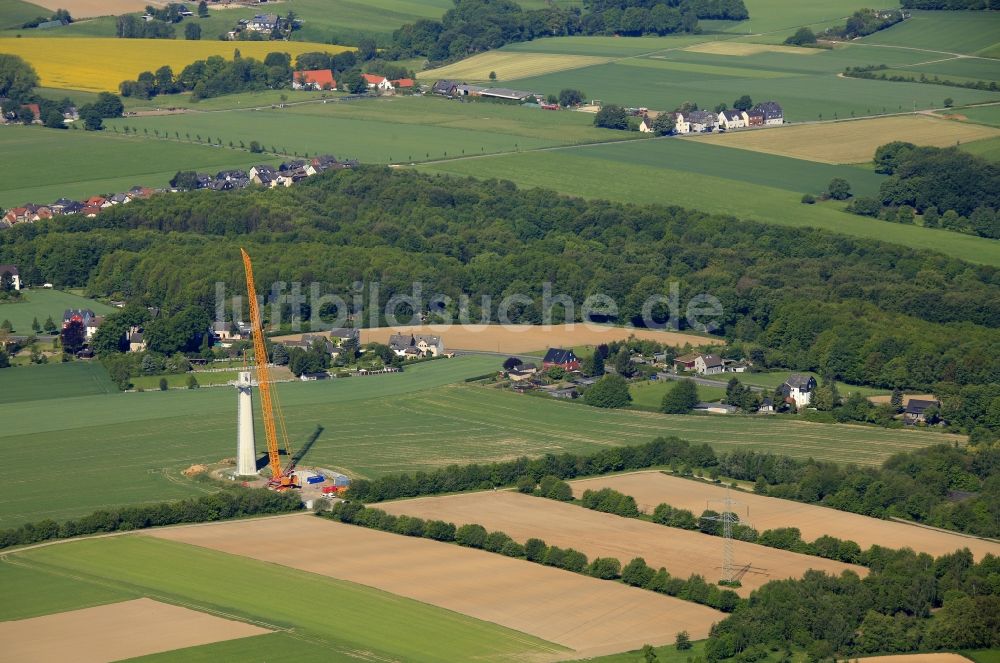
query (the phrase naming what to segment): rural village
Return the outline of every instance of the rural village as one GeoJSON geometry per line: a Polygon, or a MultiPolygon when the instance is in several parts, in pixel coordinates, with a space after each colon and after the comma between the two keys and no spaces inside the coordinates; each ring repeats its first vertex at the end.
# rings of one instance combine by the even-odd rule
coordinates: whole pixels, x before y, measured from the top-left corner
{"type": "Polygon", "coordinates": [[[523,663],[1000,663],[1000,4],[988,0],[578,0],[4,0],[0,8],[0,434],[5,462],[0,503],[0,660],[33,661],[523,663]]]}

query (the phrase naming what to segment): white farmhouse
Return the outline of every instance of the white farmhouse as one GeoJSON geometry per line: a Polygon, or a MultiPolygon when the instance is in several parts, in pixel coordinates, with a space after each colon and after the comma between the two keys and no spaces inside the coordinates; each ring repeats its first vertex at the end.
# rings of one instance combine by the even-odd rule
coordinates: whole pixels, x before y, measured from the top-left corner
{"type": "Polygon", "coordinates": [[[801,408],[809,405],[811,401],[812,393],[816,389],[817,383],[814,377],[798,374],[792,374],[781,386],[781,392],[784,398],[787,403],[794,403],[797,408],[801,408]]]}
{"type": "Polygon", "coordinates": [[[737,110],[723,110],[718,115],[718,126],[727,130],[739,129],[747,126],[746,120],[743,113],[737,110]]]}

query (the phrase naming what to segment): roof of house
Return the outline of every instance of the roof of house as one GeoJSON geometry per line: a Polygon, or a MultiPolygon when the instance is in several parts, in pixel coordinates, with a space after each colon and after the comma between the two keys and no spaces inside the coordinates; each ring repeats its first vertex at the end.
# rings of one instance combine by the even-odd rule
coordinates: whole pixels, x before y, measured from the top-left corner
{"type": "Polygon", "coordinates": [[[713,123],[717,120],[717,116],[715,113],[708,111],[692,111],[687,114],[687,120],[694,123],[705,124],[713,123]]]}
{"type": "Polygon", "coordinates": [[[935,400],[915,399],[910,399],[907,404],[905,411],[908,414],[921,414],[930,407],[940,407],[940,402],[935,400]]]}
{"type": "Polygon", "coordinates": [[[143,332],[134,332],[130,334],[128,339],[129,343],[143,343],[144,341],[143,332]]]}
{"type": "Polygon", "coordinates": [[[486,88],[481,91],[481,95],[506,99],[521,100],[534,95],[534,93],[526,91],[507,88],[486,88]]]}
{"type": "Polygon", "coordinates": [[[329,333],[331,338],[340,338],[344,339],[351,338],[358,338],[361,332],[355,328],[333,328],[329,333]]]}
{"type": "Polygon", "coordinates": [[[813,386],[815,386],[815,379],[811,376],[799,374],[793,374],[788,377],[784,383],[789,387],[798,389],[801,391],[808,390],[813,386]]]}
{"type": "Polygon", "coordinates": [[[95,315],[93,311],[89,309],[66,309],[64,312],[63,321],[66,322],[70,321],[73,317],[79,317],[85,322],[93,319],[95,315]]]}
{"type": "Polygon", "coordinates": [[[406,78],[402,78],[400,79],[392,80],[391,82],[394,86],[399,87],[414,87],[415,83],[414,79],[406,78]]]}
{"type": "Polygon", "coordinates": [[[781,107],[777,102],[771,101],[767,101],[756,104],[752,110],[762,112],[766,119],[780,118],[783,117],[783,112],[781,107]]]}
{"type": "Polygon", "coordinates": [[[380,75],[374,74],[370,74],[366,73],[361,75],[367,84],[372,84],[377,85],[387,80],[386,77],[380,75]]]}
{"type": "Polygon", "coordinates": [[[712,354],[702,355],[700,356],[707,367],[711,367],[722,366],[723,362],[719,356],[712,354]]]}
{"type": "Polygon", "coordinates": [[[334,78],[332,70],[327,69],[321,70],[305,70],[296,72],[295,75],[296,80],[301,83],[317,85],[321,87],[328,86],[335,88],[337,84],[334,78]]]}
{"type": "Polygon", "coordinates": [[[389,347],[395,349],[401,349],[413,345],[414,339],[411,334],[392,334],[389,338],[388,343],[389,347]]]}
{"type": "Polygon", "coordinates": [[[686,355],[679,356],[674,359],[674,363],[684,363],[686,364],[694,362],[698,355],[692,354],[688,354],[686,355]]]}
{"type": "Polygon", "coordinates": [[[549,348],[543,359],[543,363],[564,364],[578,360],[572,349],[549,348]]]}
{"type": "Polygon", "coordinates": [[[19,275],[19,272],[17,266],[12,264],[0,264],[0,275],[5,273],[9,273],[13,276],[19,275]]]}
{"type": "Polygon", "coordinates": [[[448,93],[454,88],[462,84],[458,81],[446,79],[442,79],[435,82],[432,88],[434,92],[443,93],[448,93]]]}

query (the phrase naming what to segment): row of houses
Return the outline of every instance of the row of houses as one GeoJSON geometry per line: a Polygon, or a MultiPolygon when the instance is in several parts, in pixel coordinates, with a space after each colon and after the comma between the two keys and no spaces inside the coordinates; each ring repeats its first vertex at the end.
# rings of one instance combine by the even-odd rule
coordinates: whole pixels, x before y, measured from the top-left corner
{"type": "MultiPolygon", "coordinates": [[[[683,134],[708,132],[770,126],[779,126],[783,124],[783,109],[776,101],[765,101],[746,111],[726,110],[717,113],[712,111],[695,111],[666,113],[674,117],[674,133],[683,134]]],[[[639,129],[643,133],[652,133],[654,122],[662,113],[654,111],[648,111],[644,114],[639,129]]]]}
{"type": "MultiPolygon", "coordinates": [[[[285,162],[276,167],[261,164],[246,171],[237,169],[220,171],[214,175],[200,173],[196,175],[195,188],[220,191],[246,188],[252,184],[272,188],[280,186],[289,187],[301,180],[329,170],[352,168],[358,165],[356,160],[340,161],[329,154],[307,160],[301,159],[285,162]]],[[[78,214],[90,218],[96,217],[103,209],[151,197],[154,193],[175,192],[179,189],[153,189],[148,187],[134,186],[126,192],[102,196],[94,196],[82,201],[61,198],[52,204],[40,205],[30,203],[8,210],[0,220],[0,230],[22,223],[29,223],[64,215],[78,214]]]]}
{"type": "MultiPolygon", "coordinates": [[[[321,70],[305,70],[294,72],[292,86],[294,90],[335,90],[339,86],[331,69],[323,69],[321,70]]],[[[368,89],[384,93],[392,93],[399,89],[413,89],[417,83],[411,78],[402,78],[391,80],[381,75],[364,73],[362,77],[368,89]]]]}
{"type": "Polygon", "coordinates": [[[452,80],[437,80],[431,88],[433,94],[450,97],[479,97],[492,98],[510,101],[526,102],[530,97],[542,101],[546,96],[536,92],[499,87],[487,87],[467,84],[463,82],[452,80]]]}
{"type": "Polygon", "coordinates": [[[729,372],[738,373],[746,372],[750,366],[748,362],[726,359],[714,354],[689,354],[676,357],[673,363],[675,372],[692,372],[702,375],[710,375],[729,372]]]}

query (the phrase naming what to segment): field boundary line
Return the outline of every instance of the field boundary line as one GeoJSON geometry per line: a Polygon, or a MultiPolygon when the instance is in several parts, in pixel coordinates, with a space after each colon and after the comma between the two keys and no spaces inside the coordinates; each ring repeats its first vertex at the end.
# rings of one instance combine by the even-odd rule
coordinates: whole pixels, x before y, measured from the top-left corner
{"type": "Polygon", "coordinates": [[[945,529],[921,523],[918,523],[897,517],[891,516],[887,520],[937,532],[959,536],[966,538],[983,541],[991,543],[1000,543],[1000,539],[980,536],[972,534],[945,529]]]}

